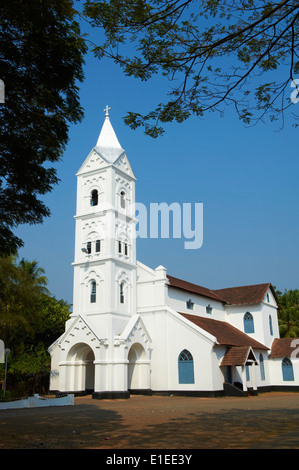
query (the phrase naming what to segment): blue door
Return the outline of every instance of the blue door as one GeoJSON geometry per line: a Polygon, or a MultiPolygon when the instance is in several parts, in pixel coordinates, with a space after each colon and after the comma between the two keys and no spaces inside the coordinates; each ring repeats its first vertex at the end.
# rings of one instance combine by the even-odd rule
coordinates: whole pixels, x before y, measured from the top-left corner
{"type": "Polygon", "coordinates": [[[232,380],[232,369],[230,365],[228,366],[226,366],[227,378],[226,377],[227,382],[231,384],[233,383],[232,380]]]}
{"type": "Polygon", "coordinates": [[[179,383],[182,384],[193,384],[194,382],[194,371],[193,358],[191,353],[185,349],[180,353],[178,361],[179,383]]]}

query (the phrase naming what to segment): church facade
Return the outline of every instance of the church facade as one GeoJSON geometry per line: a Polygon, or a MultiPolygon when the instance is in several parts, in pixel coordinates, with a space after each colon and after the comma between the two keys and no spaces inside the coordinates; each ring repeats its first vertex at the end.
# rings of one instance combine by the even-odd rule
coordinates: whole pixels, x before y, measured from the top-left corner
{"type": "Polygon", "coordinates": [[[299,361],[296,356],[299,340],[280,339],[277,314],[278,304],[274,289],[269,283],[216,290],[211,290],[171,276],[162,265],[153,270],[136,260],[135,176],[125,152],[122,148],[111,124],[107,106],[105,120],[96,145],[87,157],[77,174],[77,200],[75,238],[73,311],[65,327],[65,331],[49,348],[51,359],[50,390],[54,392],[66,392],[78,394],[92,393],[93,398],[129,398],[131,393],[148,394],[187,394],[198,396],[244,395],[271,390],[297,390],[299,383],[299,361]]]}

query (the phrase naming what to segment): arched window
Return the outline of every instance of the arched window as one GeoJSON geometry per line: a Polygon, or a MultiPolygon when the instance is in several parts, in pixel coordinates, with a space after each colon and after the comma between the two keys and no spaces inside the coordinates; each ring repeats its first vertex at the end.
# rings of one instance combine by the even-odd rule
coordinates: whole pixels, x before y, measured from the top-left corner
{"type": "Polygon", "coordinates": [[[97,190],[93,190],[91,193],[90,205],[93,206],[99,205],[98,204],[98,192],[97,190]]]}
{"type": "Polygon", "coordinates": [[[260,368],[261,380],[265,380],[265,376],[264,361],[263,356],[261,353],[259,356],[260,368]]]}
{"type": "Polygon", "coordinates": [[[194,382],[194,370],[193,359],[192,355],[188,350],[184,349],[180,354],[178,360],[178,365],[179,383],[182,384],[193,384],[194,382]]]}
{"type": "Polygon", "coordinates": [[[246,312],[244,316],[244,332],[247,333],[254,333],[254,323],[252,314],[250,312],[246,312]]]}
{"type": "Polygon", "coordinates": [[[90,301],[91,303],[95,303],[96,301],[96,281],[94,280],[92,280],[90,284],[90,301]]]}
{"type": "Polygon", "coordinates": [[[124,282],[121,282],[120,287],[120,303],[124,304],[125,300],[124,293],[124,282]]]}
{"type": "Polygon", "coordinates": [[[270,335],[273,336],[273,331],[272,318],[270,314],[269,317],[269,323],[270,335]]]}
{"type": "Polygon", "coordinates": [[[285,357],[282,361],[282,367],[283,381],[294,381],[294,379],[293,368],[291,360],[289,358],[285,357]]]}
{"type": "Polygon", "coordinates": [[[125,192],[123,191],[121,191],[120,196],[120,202],[121,208],[125,208],[126,205],[125,200],[125,192]]]}

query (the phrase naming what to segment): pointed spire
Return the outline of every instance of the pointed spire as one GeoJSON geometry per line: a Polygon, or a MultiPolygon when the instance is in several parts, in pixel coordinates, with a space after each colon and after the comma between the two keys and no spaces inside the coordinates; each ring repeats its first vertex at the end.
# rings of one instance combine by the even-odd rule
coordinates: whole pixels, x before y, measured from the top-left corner
{"type": "Polygon", "coordinates": [[[107,105],[104,110],[105,114],[105,120],[100,133],[96,146],[96,150],[107,160],[112,163],[125,151],[121,147],[110,121],[109,112],[111,108],[107,105]]]}

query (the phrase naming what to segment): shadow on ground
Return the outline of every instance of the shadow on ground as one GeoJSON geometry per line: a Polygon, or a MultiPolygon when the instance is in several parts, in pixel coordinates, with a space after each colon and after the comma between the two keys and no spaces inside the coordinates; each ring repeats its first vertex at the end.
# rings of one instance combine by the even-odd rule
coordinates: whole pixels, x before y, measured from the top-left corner
{"type": "Polygon", "coordinates": [[[0,449],[9,448],[55,448],[59,449],[78,448],[86,448],[93,447],[106,439],[107,429],[115,429],[120,425],[121,417],[116,411],[106,409],[102,410],[93,405],[74,406],[19,410],[8,410],[0,413],[0,449]]]}
{"type": "Polygon", "coordinates": [[[92,400],[91,398],[77,399],[74,406],[18,410],[5,410],[0,412],[0,449],[19,448],[43,449],[218,449],[299,448],[299,395],[277,398],[270,397],[233,400],[219,399],[203,399],[183,397],[138,397],[127,400],[92,400]]]}

